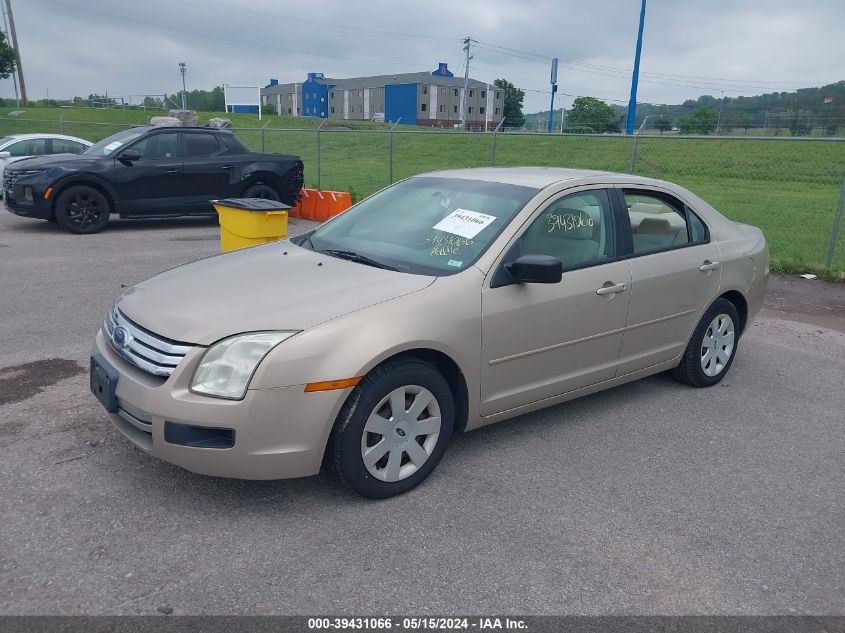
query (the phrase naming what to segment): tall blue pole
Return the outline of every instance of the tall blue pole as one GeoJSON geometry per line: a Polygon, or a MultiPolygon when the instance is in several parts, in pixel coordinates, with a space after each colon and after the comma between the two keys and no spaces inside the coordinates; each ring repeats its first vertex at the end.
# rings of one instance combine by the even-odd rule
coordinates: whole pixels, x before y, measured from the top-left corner
{"type": "Polygon", "coordinates": [[[640,16],[635,58],[632,79],[626,126],[626,134],[629,135],[633,134],[635,124],[636,104],[639,69],[641,53],[643,32],[646,7],[646,0],[642,0],[642,4],[640,16]]]}
{"type": "Polygon", "coordinates": [[[553,85],[551,96],[551,100],[550,107],[547,133],[552,134],[553,124],[554,102],[555,97],[556,85],[553,85]]]}

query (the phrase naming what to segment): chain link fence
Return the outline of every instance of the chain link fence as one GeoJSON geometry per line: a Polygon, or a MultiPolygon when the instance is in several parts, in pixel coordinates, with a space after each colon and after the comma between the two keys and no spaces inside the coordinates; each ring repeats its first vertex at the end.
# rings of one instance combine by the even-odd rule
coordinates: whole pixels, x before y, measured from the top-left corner
{"type": "MultiPolygon", "coordinates": [[[[845,274],[845,222],[842,218],[845,199],[845,139],[798,137],[707,137],[668,135],[641,136],[463,132],[447,130],[351,129],[340,127],[281,129],[270,127],[269,123],[262,128],[233,128],[235,135],[249,150],[300,155],[304,161],[306,186],[329,190],[349,191],[355,202],[396,181],[422,172],[451,168],[525,165],[582,168],[631,173],[676,182],[701,196],[729,218],[760,227],[769,240],[773,269],[792,272],[815,272],[838,278],[845,274]]],[[[130,125],[61,119],[52,121],[0,117],[2,133],[52,132],[69,134],[96,141],[130,125]]]]}

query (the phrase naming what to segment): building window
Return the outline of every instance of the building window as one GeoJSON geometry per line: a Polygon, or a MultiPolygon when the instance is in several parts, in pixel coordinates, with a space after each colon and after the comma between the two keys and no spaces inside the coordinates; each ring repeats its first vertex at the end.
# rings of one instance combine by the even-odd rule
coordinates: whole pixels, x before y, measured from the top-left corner
{"type": "Polygon", "coordinates": [[[324,97],[320,97],[320,101],[322,104],[325,100],[325,98],[324,97]]]}
{"type": "Polygon", "coordinates": [[[422,88],[422,94],[428,94],[428,87],[424,85],[422,88]]]}
{"type": "Polygon", "coordinates": [[[333,99],[334,99],[335,95],[333,90],[330,94],[330,98],[333,99]]]}
{"type": "Polygon", "coordinates": [[[334,114],[335,112],[335,107],[331,107],[331,113],[334,114]]]}
{"type": "Polygon", "coordinates": [[[500,108],[496,107],[498,108],[495,108],[495,114],[498,115],[500,114],[500,108]]]}
{"type": "Polygon", "coordinates": [[[474,90],[470,90],[469,92],[469,96],[471,99],[474,95],[474,90]]]}
{"type": "Polygon", "coordinates": [[[481,91],[481,97],[482,99],[486,99],[486,91],[482,90],[484,91],[481,91]]]}
{"type": "Polygon", "coordinates": [[[458,96],[459,94],[458,89],[454,89],[454,96],[458,96]]]}
{"type": "Polygon", "coordinates": [[[473,113],[473,108],[471,105],[468,109],[468,113],[471,114],[473,113]]]}
{"type": "Polygon", "coordinates": [[[457,105],[454,105],[453,108],[453,113],[457,113],[458,109],[457,105]]]}
{"type": "Polygon", "coordinates": [[[293,109],[289,108],[288,107],[287,112],[289,115],[292,114],[292,110],[293,109]]]}
{"type": "Polygon", "coordinates": [[[426,103],[422,103],[420,107],[421,111],[425,112],[427,108],[427,104],[426,103]]]}
{"type": "Polygon", "coordinates": [[[440,105],[439,108],[439,112],[444,113],[445,111],[445,107],[444,105],[440,105]]]}
{"type": "Polygon", "coordinates": [[[485,107],[480,107],[479,110],[479,114],[484,115],[485,113],[485,107]]]}
{"type": "Polygon", "coordinates": [[[298,116],[301,112],[301,108],[298,107],[297,110],[297,114],[298,116]]]}

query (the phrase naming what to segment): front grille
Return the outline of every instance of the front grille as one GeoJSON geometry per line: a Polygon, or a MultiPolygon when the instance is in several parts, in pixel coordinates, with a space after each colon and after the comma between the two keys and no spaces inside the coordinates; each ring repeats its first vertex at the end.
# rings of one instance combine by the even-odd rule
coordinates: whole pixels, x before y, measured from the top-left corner
{"type": "Polygon", "coordinates": [[[147,413],[130,405],[122,400],[118,398],[118,415],[139,430],[152,435],[152,417],[147,413]]]}
{"type": "Polygon", "coordinates": [[[4,190],[8,190],[12,188],[17,180],[23,177],[38,174],[44,171],[43,169],[29,170],[11,170],[7,167],[4,171],[4,175],[3,186],[4,190]]]}
{"type": "Polygon", "coordinates": [[[114,351],[129,362],[147,373],[165,378],[171,375],[179,363],[192,348],[192,346],[161,337],[130,321],[115,305],[109,313],[104,323],[104,333],[114,351]]]}

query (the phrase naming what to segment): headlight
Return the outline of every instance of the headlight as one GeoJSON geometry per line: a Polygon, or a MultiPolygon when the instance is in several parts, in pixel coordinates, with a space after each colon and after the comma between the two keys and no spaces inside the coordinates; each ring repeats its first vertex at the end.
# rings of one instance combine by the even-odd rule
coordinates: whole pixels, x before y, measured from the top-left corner
{"type": "Polygon", "coordinates": [[[230,399],[243,399],[252,376],[262,359],[277,345],[297,332],[259,332],[234,336],[223,340],[211,347],[205,354],[194,374],[191,386],[192,391],[206,395],[230,399]]]}

